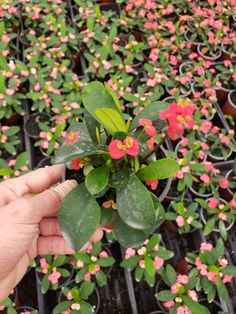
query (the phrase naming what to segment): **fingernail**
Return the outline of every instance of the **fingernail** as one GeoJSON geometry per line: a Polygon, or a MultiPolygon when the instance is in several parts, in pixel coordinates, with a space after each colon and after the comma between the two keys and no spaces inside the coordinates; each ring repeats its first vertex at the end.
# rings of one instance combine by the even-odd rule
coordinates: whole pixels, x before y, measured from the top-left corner
{"type": "Polygon", "coordinates": [[[60,195],[62,201],[65,197],[65,196],[77,186],[78,186],[78,184],[76,180],[67,180],[62,183],[52,188],[51,189],[55,191],[60,195]]]}

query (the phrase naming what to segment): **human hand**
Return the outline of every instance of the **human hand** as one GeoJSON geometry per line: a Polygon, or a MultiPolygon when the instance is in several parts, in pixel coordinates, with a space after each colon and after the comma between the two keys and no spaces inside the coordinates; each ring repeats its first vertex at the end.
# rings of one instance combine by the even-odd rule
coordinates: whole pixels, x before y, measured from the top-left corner
{"type": "MultiPolygon", "coordinates": [[[[67,244],[62,236],[57,219],[57,213],[60,203],[64,196],[72,190],[77,184],[75,180],[69,180],[53,188],[47,189],[61,180],[63,165],[58,165],[45,168],[42,168],[25,175],[18,178],[10,179],[0,183],[0,286],[0,302],[4,300],[10,292],[18,283],[24,275],[29,265],[29,261],[38,255],[55,254],[70,254],[74,252],[67,244]],[[31,193],[41,193],[34,196],[31,193]]],[[[91,239],[91,241],[97,241],[101,239],[102,235],[102,229],[100,226],[91,239]]],[[[84,249],[91,244],[90,242],[85,245],[84,249]]]]}

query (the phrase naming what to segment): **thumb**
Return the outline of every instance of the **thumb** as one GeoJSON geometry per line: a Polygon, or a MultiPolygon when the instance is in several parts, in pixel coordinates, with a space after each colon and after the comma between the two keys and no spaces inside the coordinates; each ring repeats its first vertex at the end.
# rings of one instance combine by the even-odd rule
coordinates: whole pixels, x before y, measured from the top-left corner
{"type": "Polygon", "coordinates": [[[60,204],[64,197],[78,185],[77,181],[73,180],[67,180],[60,184],[43,192],[32,197],[19,199],[13,202],[5,207],[10,207],[8,212],[12,211],[11,214],[15,216],[15,220],[23,220],[24,222],[28,222],[35,223],[40,222],[43,217],[51,216],[55,216],[58,210],[60,204]]]}

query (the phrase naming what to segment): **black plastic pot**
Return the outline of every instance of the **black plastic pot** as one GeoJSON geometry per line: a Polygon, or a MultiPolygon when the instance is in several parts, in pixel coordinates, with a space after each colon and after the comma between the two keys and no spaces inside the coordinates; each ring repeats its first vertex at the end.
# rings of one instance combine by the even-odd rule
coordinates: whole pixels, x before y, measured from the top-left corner
{"type": "Polygon", "coordinates": [[[38,162],[37,167],[38,168],[42,168],[46,166],[50,166],[51,164],[51,158],[50,157],[46,157],[42,159],[38,162]]]}
{"type": "MultiPolygon", "coordinates": [[[[100,296],[97,288],[96,287],[92,295],[89,297],[88,302],[89,303],[95,308],[94,313],[95,314],[97,314],[99,310],[101,301],[100,298],[100,296]]],[[[61,290],[58,296],[58,303],[59,303],[63,301],[67,300],[63,294],[63,293],[61,290]]],[[[74,286],[76,285],[75,280],[70,280],[64,287],[74,286]]]]}
{"type": "Polygon", "coordinates": [[[114,12],[118,17],[120,14],[120,6],[116,3],[101,3],[100,6],[101,13],[103,11],[110,11],[114,12]]]}
{"type": "Polygon", "coordinates": [[[50,114],[46,113],[38,113],[38,112],[29,116],[26,120],[24,124],[24,130],[26,134],[30,137],[34,139],[38,139],[39,137],[40,129],[38,125],[38,123],[42,122],[46,122],[50,120],[50,114]]]}
{"type": "Polygon", "coordinates": [[[214,54],[210,55],[205,55],[202,51],[202,50],[204,47],[204,45],[200,44],[199,46],[198,44],[197,50],[198,54],[204,59],[212,62],[219,60],[221,56],[222,52],[222,50],[220,50],[214,54]]]}

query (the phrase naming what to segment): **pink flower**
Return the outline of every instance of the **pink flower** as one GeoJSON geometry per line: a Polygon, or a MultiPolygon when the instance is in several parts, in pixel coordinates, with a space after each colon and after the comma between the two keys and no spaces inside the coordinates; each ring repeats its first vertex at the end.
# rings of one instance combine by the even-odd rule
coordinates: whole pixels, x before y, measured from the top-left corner
{"type": "Polygon", "coordinates": [[[67,138],[65,143],[68,144],[78,141],[79,136],[79,132],[77,130],[76,132],[72,132],[69,134],[67,134],[66,138],[67,138]]]}
{"type": "Polygon", "coordinates": [[[206,251],[210,251],[210,253],[213,249],[213,248],[212,244],[203,242],[202,244],[201,242],[200,251],[202,252],[206,251]]]}
{"type": "Polygon", "coordinates": [[[169,300],[171,301],[167,301],[163,303],[163,306],[168,309],[172,308],[174,305],[175,304],[173,300],[169,300]]]}
{"type": "Polygon", "coordinates": [[[216,283],[218,279],[218,273],[216,273],[208,272],[207,276],[208,280],[214,283],[216,283]]]}
{"type": "Polygon", "coordinates": [[[170,103],[169,104],[168,108],[162,111],[159,116],[161,119],[165,119],[168,120],[168,124],[169,124],[167,131],[168,136],[173,140],[176,140],[178,137],[183,136],[184,132],[184,128],[191,129],[193,129],[194,123],[193,114],[195,110],[195,106],[193,103],[179,99],[181,100],[177,102],[179,103],[174,102],[170,103]]]}
{"type": "Polygon", "coordinates": [[[53,271],[53,273],[48,276],[48,280],[53,284],[57,284],[60,277],[61,277],[61,273],[57,271],[53,271]]]}
{"type": "Polygon", "coordinates": [[[83,268],[84,264],[84,262],[80,260],[77,260],[76,265],[78,268],[83,268]]]}
{"type": "Polygon", "coordinates": [[[200,180],[205,183],[206,183],[206,184],[210,182],[210,178],[207,174],[203,174],[200,176],[200,180]]]}
{"type": "Polygon", "coordinates": [[[176,314],[192,314],[192,313],[189,308],[185,305],[178,307],[176,311],[176,314]]]}
{"type": "Polygon", "coordinates": [[[156,134],[156,130],[154,126],[152,125],[152,121],[148,119],[139,119],[138,121],[141,126],[144,126],[144,129],[147,135],[151,136],[155,136],[156,134]]]}
{"type": "Polygon", "coordinates": [[[230,139],[226,136],[225,136],[222,134],[220,134],[220,140],[222,144],[228,145],[230,141],[230,139]]]}
{"type": "Polygon", "coordinates": [[[109,62],[105,60],[103,60],[102,63],[104,67],[105,70],[108,70],[112,68],[112,64],[109,62]]]}
{"type": "Polygon", "coordinates": [[[100,258],[107,258],[108,257],[108,253],[107,252],[103,250],[103,251],[100,252],[99,255],[100,258]]]}
{"type": "Polygon", "coordinates": [[[3,311],[5,308],[5,306],[1,306],[0,304],[0,311],[3,311]]]}
{"type": "Polygon", "coordinates": [[[109,145],[108,148],[111,158],[115,159],[119,159],[126,155],[127,154],[133,156],[137,156],[139,152],[139,142],[131,137],[127,136],[125,140],[123,142],[120,140],[112,140],[109,145]]]}
{"type": "Polygon", "coordinates": [[[85,274],[84,277],[84,281],[90,281],[91,278],[91,274],[89,272],[85,274]]]}
{"type": "Polygon", "coordinates": [[[222,189],[226,189],[228,187],[228,183],[229,183],[227,178],[221,178],[220,181],[220,186],[222,189]]]}
{"type": "Polygon", "coordinates": [[[176,224],[177,222],[178,227],[180,227],[180,228],[184,226],[185,222],[184,218],[182,216],[178,215],[176,219],[176,224]]]}
{"type": "Polygon", "coordinates": [[[73,298],[71,292],[70,291],[68,292],[66,298],[67,296],[67,300],[72,300],[73,298]]]}
{"type": "Polygon", "coordinates": [[[205,134],[209,132],[212,127],[212,122],[207,120],[205,121],[204,121],[202,125],[201,125],[199,129],[200,129],[201,132],[205,134]]]}
{"type": "Polygon", "coordinates": [[[77,157],[79,158],[76,158],[71,161],[72,169],[77,170],[78,170],[82,167],[80,167],[81,158],[77,157]]]}
{"type": "Polygon", "coordinates": [[[233,278],[233,276],[229,275],[225,275],[223,279],[223,283],[225,284],[231,282],[231,281],[233,278]]]}
{"type": "Polygon", "coordinates": [[[40,261],[40,267],[43,268],[47,268],[49,265],[46,260],[46,258],[41,258],[40,261]]]}
{"type": "Polygon", "coordinates": [[[144,269],[145,267],[145,261],[144,260],[140,260],[139,263],[140,268],[144,269]]]}
{"type": "Polygon", "coordinates": [[[152,190],[156,190],[157,189],[158,181],[159,180],[147,180],[146,183],[147,186],[151,186],[151,188],[152,190]]]}
{"type": "Polygon", "coordinates": [[[171,291],[173,294],[177,294],[178,293],[178,289],[180,285],[179,283],[176,283],[171,286],[171,291]]]}
{"type": "Polygon", "coordinates": [[[236,200],[234,199],[233,198],[230,202],[231,207],[234,209],[236,209],[236,200]]]}
{"type": "Polygon", "coordinates": [[[187,295],[192,299],[195,301],[199,300],[198,299],[198,298],[197,294],[195,290],[188,290],[187,295]]]}
{"type": "Polygon", "coordinates": [[[215,209],[216,208],[218,204],[218,200],[216,198],[212,197],[213,198],[210,198],[208,202],[208,206],[212,209],[215,209]]]}
{"type": "Polygon", "coordinates": [[[157,256],[155,256],[154,261],[154,265],[156,270],[157,270],[162,267],[164,263],[164,259],[157,256]]]}
{"type": "Polygon", "coordinates": [[[62,314],[71,314],[71,310],[69,309],[67,310],[62,312],[62,314]]]}
{"type": "Polygon", "coordinates": [[[219,219],[223,221],[227,221],[228,218],[227,215],[221,212],[219,212],[217,216],[218,218],[219,219]]]}
{"type": "Polygon", "coordinates": [[[186,275],[178,275],[177,277],[177,281],[180,285],[181,284],[187,285],[189,281],[189,277],[186,275]]]}
{"type": "Polygon", "coordinates": [[[181,145],[181,146],[186,147],[188,144],[188,139],[186,138],[184,138],[180,141],[181,145]]]}

